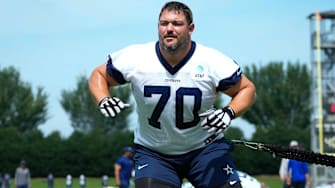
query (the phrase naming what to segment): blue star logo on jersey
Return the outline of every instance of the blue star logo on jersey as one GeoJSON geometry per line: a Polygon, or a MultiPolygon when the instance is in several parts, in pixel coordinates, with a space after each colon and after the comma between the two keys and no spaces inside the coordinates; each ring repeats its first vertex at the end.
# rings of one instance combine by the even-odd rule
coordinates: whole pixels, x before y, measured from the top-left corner
{"type": "Polygon", "coordinates": [[[204,67],[202,65],[198,65],[197,67],[197,71],[198,73],[202,73],[204,71],[204,67]]]}
{"type": "Polygon", "coordinates": [[[198,79],[204,79],[205,77],[205,68],[201,65],[197,65],[195,68],[195,69],[194,73],[193,78],[198,79]]]}
{"type": "Polygon", "coordinates": [[[232,174],[234,174],[233,170],[234,169],[230,167],[228,163],[227,166],[222,169],[225,171],[226,171],[227,175],[232,174]]]}

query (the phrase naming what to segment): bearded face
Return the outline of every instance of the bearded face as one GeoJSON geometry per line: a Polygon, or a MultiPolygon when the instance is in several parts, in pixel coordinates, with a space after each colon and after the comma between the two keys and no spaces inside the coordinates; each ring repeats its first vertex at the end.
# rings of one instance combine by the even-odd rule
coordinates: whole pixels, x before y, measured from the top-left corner
{"type": "Polygon", "coordinates": [[[187,24],[186,18],[182,12],[173,10],[167,11],[169,10],[165,10],[161,15],[158,25],[159,35],[159,39],[161,47],[161,49],[171,54],[172,53],[173,54],[186,48],[189,43],[191,39],[191,34],[193,30],[193,24],[187,24]]]}
{"type": "Polygon", "coordinates": [[[176,37],[176,40],[174,42],[168,41],[170,40],[165,40],[165,38],[164,37],[160,39],[160,43],[163,50],[167,51],[168,53],[172,53],[172,54],[177,52],[186,48],[188,43],[189,43],[190,39],[190,37],[186,35],[187,36],[180,37],[176,37]]]}

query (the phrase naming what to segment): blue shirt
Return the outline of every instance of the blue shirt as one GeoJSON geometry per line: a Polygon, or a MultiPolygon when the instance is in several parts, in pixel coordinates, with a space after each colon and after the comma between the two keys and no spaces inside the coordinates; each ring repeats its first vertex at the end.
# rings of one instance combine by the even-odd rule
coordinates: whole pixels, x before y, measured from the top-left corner
{"type": "Polygon", "coordinates": [[[308,167],[308,163],[294,160],[289,160],[288,167],[288,172],[291,172],[291,178],[292,182],[303,181],[305,182],[306,181],[306,177],[305,175],[309,173],[308,167]]]}
{"type": "Polygon", "coordinates": [[[133,161],[127,157],[121,156],[116,162],[117,164],[121,166],[120,175],[120,177],[121,185],[126,186],[124,185],[128,186],[129,184],[129,180],[130,180],[133,167],[133,161]]]}

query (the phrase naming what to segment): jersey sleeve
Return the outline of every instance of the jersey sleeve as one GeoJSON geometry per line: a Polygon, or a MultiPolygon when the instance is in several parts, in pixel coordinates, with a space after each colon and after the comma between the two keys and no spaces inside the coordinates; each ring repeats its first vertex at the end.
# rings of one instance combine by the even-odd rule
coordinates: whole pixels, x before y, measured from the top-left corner
{"type": "Polygon", "coordinates": [[[136,44],[128,46],[122,49],[115,52],[111,53],[107,56],[106,65],[106,70],[109,76],[110,76],[116,81],[120,84],[124,84],[129,82],[130,81],[129,77],[130,77],[132,72],[133,72],[138,68],[136,67],[141,66],[141,64],[140,59],[143,58],[143,54],[148,51],[148,50],[152,45],[152,41],[151,43],[141,44],[136,44]]]}
{"type": "Polygon", "coordinates": [[[216,90],[219,91],[224,91],[232,87],[240,81],[242,77],[242,70],[241,68],[236,61],[232,59],[224,54],[216,50],[213,49],[206,54],[209,54],[208,58],[210,59],[209,63],[211,63],[209,67],[210,71],[210,75],[216,86],[216,90]]]}
{"type": "Polygon", "coordinates": [[[110,76],[116,81],[120,84],[124,84],[127,83],[126,77],[127,71],[129,71],[130,66],[134,60],[128,57],[132,56],[132,46],[129,46],[118,51],[111,53],[107,56],[106,65],[106,71],[108,74],[110,76]]]}
{"type": "Polygon", "coordinates": [[[232,87],[241,80],[242,76],[242,71],[240,67],[238,69],[234,71],[231,75],[220,80],[218,85],[217,88],[218,91],[223,91],[232,87]]]}
{"type": "Polygon", "coordinates": [[[114,66],[113,61],[113,54],[110,54],[109,56],[108,54],[106,66],[106,70],[109,76],[110,76],[116,81],[120,84],[125,84],[127,82],[124,77],[122,73],[119,69],[114,66]]]}

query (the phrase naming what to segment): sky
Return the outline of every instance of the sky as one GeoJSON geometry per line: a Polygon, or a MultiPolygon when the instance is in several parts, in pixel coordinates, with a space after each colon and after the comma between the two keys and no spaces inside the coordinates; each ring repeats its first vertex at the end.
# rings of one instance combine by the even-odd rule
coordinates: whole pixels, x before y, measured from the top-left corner
{"type": "MultiPolygon", "coordinates": [[[[158,40],[157,25],[158,15],[162,6],[167,1],[157,0],[143,0],[139,1],[131,0],[70,0],[0,0],[0,69],[10,66],[15,67],[20,73],[22,80],[31,84],[33,88],[41,86],[48,95],[48,110],[49,118],[47,122],[39,127],[45,135],[58,131],[65,137],[69,136],[73,131],[69,117],[60,105],[61,92],[75,89],[79,77],[83,75],[89,76],[93,69],[105,61],[107,54],[131,44],[158,40]]],[[[205,45],[216,48],[237,61],[242,67],[253,64],[264,65],[273,61],[310,63],[310,21],[307,16],[318,11],[324,11],[335,10],[335,0],[207,0],[185,0],[184,2],[192,9],[194,16],[195,29],[192,39],[205,45]]],[[[243,127],[248,138],[255,128],[239,118],[232,123],[243,127]]]]}

